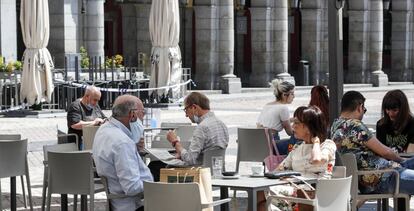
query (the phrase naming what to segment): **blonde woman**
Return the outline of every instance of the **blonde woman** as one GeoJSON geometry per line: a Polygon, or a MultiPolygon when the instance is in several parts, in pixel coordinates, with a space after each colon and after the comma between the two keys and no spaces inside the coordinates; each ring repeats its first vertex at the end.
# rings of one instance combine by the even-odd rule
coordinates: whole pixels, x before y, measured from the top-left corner
{"type": "MultiPolygon", "coordinates": [[[[275,98],[275,100],[268,103],[264,106],[262,111],[259,116],[257,122],[257,127],[261,128],[262,127],[271,129],[275,140],[280,140],[279,132],[285,130],[289,136],[293,136],[293,130],[291,125],[288,105],[291,104],[295,96],[295,86],[291,83],[287,81],[282,81],[278,79],[274,79],[271,84],[275,98]]],[[[280,144],[276,141],[280,154],[287,154],[289,150],[289,143],[284,144],[280,144]]],[[[290,142],[295,142],[297,141],[292,139],[290,142]]]]}

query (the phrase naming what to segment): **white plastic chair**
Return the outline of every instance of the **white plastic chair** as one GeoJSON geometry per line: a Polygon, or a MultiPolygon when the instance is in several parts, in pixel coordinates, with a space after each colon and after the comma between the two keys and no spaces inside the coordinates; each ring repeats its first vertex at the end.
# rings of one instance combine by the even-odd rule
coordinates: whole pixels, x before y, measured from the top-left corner
{"type": "Polygon", "coordinates": [[[292,202],[310,205],[314,206],[314,211],[334,211],[332,210],[344,211],[348,210],[348,206],[350,197],[351,184],[352,176],[343,178],[324,179],[318,180],[316,187],[316,195],[314,199],[306,199],[293,197],[289,197],[280,195],[274,195],[268,196],[267,200],[267,204],[268,210],[271,210],[271,205],[273,200],[284,200],[292,202]]]}
{"type": "MultiPolygon", "coordinates": [[[[23,184],[23,176],[26,176],[26,180],[29,198],[30,208],[31,211],[33,210],[33,206],[31,190],[29,171],[28,167],[27,154],[27,139],[22,140],[4,140],[0,141],[0,178],[6,178],[10,177],[21,176],[23,184]]],[[[1,182],[0,184],[0,210],[2,210],[2,206],[1,201],[2,203],[1,190],[1,182]]]]}
{"type": "Polygon", "coordinates": [[[199,185],[196,183],[166,183],[144,182],[144,206],[145,210],[152,211],[160,211],[164,210],[173,211],[200,211],[203,209],[219,205],[230,202],[232,200],[229,198],[220,200],[209,203],[202,203],[201,201],[199,185]]]}
{"type": "Polygon", "coordinates": [[[91,150],[93,145],[94,138],[96,133],[99,128],[99,126],[96,126],[86,125],[82,127],[83,137],[83,150],[91,150]]]}
{"type": "Polygon", "coordinates": [[[397,207],[397,198],[405,198],[406,209],[410,211],[409,204],[409,195],[405,194],[399,193],[399,179],[396,179],[396,181],[394,193],[380,194],[360,194],[358,186],[358,177],[364,175],[376,174],[381,173],[392,172],[396,178],[399,178],[399,172],[394,169],[370,170],[363,170],[365,171],[358,170],[356,158],[354,154],[348,153],[341,156],[341,159],[347,170],[347,175],[351,175],[353,177],[352,181],[351,196],[351,211],[355,211],[359,208],[357,206],[359,201],[363,201],[368,200],[377,199],[377,209],[381,211],[381,199],[385,199],[394,198],[394,209],[398,208],[397,207]]]}
{"type": "MultiPolygon", "coordinates": [[[[45,145],[43,146],[44,162],[43,160],[44,168],[43,184],[42,195],[42,207],[41,205],[42,210],[45,210],[46,200],[46,193],[48,185],[48,161],[47,152],[51,151],[58,152],[65,152],[78,151],[78,145],[75,143],[67,143],[65,144],[45,145]]],[[[76,196],[74,199],[74,204],[76,204],[76,196]]],[[[74,206],[74,210],[76,210],[76,206],[74,206]]]]}
{"type": "Polygon", "coordinates": [[[94,211],[94,193],[100,192],[104,191],[104,187],[94,183],[94,176],[92,156],[90,152],[85,151],[73,152],[56,152],[48,151],[48,176],[47,211],[50,211],[52,193],[67,194],[72,194],[89,195],[90,197],[89,202],[90,210],[94,211]]]}

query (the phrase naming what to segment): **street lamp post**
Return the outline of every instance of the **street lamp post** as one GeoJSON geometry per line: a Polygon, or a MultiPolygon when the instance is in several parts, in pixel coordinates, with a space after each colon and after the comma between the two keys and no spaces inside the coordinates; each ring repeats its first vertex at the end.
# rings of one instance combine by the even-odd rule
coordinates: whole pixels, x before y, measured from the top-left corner
{"type": "Polygon", "coordinates": [[[328,31],[329,39],[328,43],[329,49],[329,80],[330,112],[330,122],[332,123],[335,118],[339,117],[340,111],[340,104],[343,93],[343,54],[342,27],[341,22],[342,16],[343,0],[328,0],[328,31]]]}

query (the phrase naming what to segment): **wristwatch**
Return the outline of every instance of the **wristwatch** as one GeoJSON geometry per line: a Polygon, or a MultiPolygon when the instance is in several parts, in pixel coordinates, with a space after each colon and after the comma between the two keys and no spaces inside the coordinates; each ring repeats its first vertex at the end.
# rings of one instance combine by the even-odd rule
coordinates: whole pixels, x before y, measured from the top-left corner
{"type": "Polygon", "coordinates": [[[179,140],[175,140],[171,142],[172,146],[175,147],[176,145],[177,142],[178,144],[179,140]]]}

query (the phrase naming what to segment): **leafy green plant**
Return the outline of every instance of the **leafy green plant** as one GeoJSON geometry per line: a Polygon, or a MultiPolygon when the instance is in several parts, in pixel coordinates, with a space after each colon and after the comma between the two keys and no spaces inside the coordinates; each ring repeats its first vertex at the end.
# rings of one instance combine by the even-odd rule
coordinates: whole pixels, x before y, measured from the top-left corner
{"type": "Polygon", "coordinates": [[[105,62],[105,67],[107,68],[111,68],[113,66],[116,68],[122,68],[123,66],[123,56],[118,54],[116,55],[112,58],[110,58],[106,57],[105,62]]]}
{"type": "Polygon", "coordinates": [[[17,70],[22,70],[22,65],[23,65],[21,61],[17,61],[12,65],[14,65],[14,69],[17,70]]]}
{"type": "Polygon", "coordinates": [[[0,55],[0,72],[13,72],[15,70],[22,70],[22,62],[20,61],[12,61],[12,60],[7,63],[4,62],[4,57],[0,55]]]}
{"type": "Polygon", "coordinates": [[[0,72],[5,72],[6,68],[6,65],[4,64],[4,60],[3,56],[0,55],[0,72]]]}
{"type": "Polygon", "coordinates": [[[90,63],[87,51],[85,47],[81,46],[80,48],[81,64],[81,68],[89,68],[89,65],[90,63]]]}

